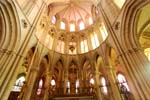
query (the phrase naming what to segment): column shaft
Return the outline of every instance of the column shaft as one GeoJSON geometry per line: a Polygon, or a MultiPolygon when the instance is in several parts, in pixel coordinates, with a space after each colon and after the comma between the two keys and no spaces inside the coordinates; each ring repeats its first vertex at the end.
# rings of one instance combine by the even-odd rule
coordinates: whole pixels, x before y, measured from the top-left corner
{"type": "Polygon", "coordinates": [[[96,92],[97,98],[98,100],[102,100],[102,95],[100,89],[99,85],[100,87],[100,83],[99,74],[100,76],[99,72],[96,72],[95,75],[95,82],[96,92]]]}
{"type": "Polygon", "coordinates": [[[48,72],[47,71],[48,75],[47,73],[45,77],[46,77],[45,84],[44,88],[45,87],[44,95],[44,99],[42,100],[48,100],[49,94],[50,82],[52,78],[52,73],[48,72]]]}
{"type": "MultiPolygon", "coordinates": [[[[143,64],[147,62],[142,63],[144,62],[142,61],[145,61],[140,59],[144,56],[140,54],[142,53],[141,52],[133,49],[133,50],[128,51],[130,52],[125,52],[121,57],[121,58],[123,61],[125,65],[126,70],[127,69],[129,76],[130,79],[131,77],[132,83],[129,83],[134,85],[131,85],[135,87],[132,89],[137,89],[135,90],[130,90],[133,91],[137,91],[138,95],[133,93],[135,97],[136,100],[145,100],[149,98],[150,98],[150,96],[147,94],[150,93],[149,77],[148,79],[147,75],[149,74],[147,71],[148,66],[145,66],[145,64],[143,64]]],[[[148,62],[147,63],[148,65],[148,62]]]]}
{"type": "Polygon", "coordinates": [[[38,70],[37,66],[33,66],[35,67],[31,69],[31,72],[27,81],[26,86],[26,88],[25,86],[23,93],[24,91],[23,99],[21,100],[31,100],[31,97],[34,85],[37,77],[38,71],[38,70]]]}

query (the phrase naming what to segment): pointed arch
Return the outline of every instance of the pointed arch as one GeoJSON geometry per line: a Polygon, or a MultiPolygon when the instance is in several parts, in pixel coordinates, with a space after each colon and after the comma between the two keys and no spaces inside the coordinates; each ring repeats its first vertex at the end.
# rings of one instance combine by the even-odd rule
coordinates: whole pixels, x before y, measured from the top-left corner
{"type": "Polygon", "coordinates": [[[0,1],[1,4],[0,9],[1,7],[0,12],[2,13],[0,13],[2,18],[3,18],[1,25],[3,25],[3,29],[1,30],[4,30],[2,34],[1,34],[3,38],[0,42],[1,49],[2,48],[8,49],[13,51],[14,49],[14,51],[18,50],[18,45],[20,45],[21,41],[20,43],[21,38],[19,37],[21,37],[19,18],[17,12],[17,11],[14,4],[12,2],[4,1],[0,1]],[[12,26],[13,24],[13,28],[12,26]]]}
{"type": "Polygon", "coordinates": [[[142,7],[143,7],[148,4],[150,4],[149,0],[144,0],[146,1],[132,1],[129,3],[127,4],[129,5],[125,5],[126,9],[124,10],[123,15],[121,27],[122,31],[121,29],[121,45],[123,46],[123,50],[128,51],[128,50],[137,49],[139,48],[139,43],[137,37],[136,24],[136,20],[135,20],[137,15],[142,7]],[[130,17],[131,16],[133,17],[130,17]],[[126,27],[127,26],[129,27],[126,27]]]}

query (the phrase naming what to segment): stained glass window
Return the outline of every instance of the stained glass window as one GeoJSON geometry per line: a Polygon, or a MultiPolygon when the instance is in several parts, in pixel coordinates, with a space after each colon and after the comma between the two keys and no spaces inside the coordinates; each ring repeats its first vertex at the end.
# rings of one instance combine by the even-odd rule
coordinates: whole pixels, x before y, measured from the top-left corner
{"type": "Polygon", "coordinates": [[[13,86],[13,91],[21,91],[21,89],[24,84],[23,82],[25,81],[25,78],[26,77],[23,76],[19,77],[16,81],[14,88],[13,86]]]}
{"type": "Polygon", "coordinates": [[[89,17],[88,22],[89,20],[89,25],[93,24],[93,20],[92,17],[89,17]]]}
{"type": "Polygon", "coordinates": [[[64,22],[62,20],[60,23],[60,29],[66,30],[65,29],[66,27],[64,22]]]}
{"type": "Polygon", "coordinates": [[[85,26],[82,20],[79,24],[79,26],[80,30],[86,29],[85,28],[85,26]]]}
{"type": "Polygon", "coordinates": [[[83,40],[83,42],[82,40],[80,44],[81,48],[81,53],[89,52],[88,51],[88,47],[87,40],[83,40]]]}
{"type": "Polygon", "coordinates": [[[57,17],[53,16],[51,21],[54,25],[56,22],[56,18],[57,17]]]}
{"type": "Polygon", "coordinates": [[[99,46],[99,42],[97,34],[94,32],[95,33],[91,34],[91,40],[93,48],[94,49],[98,47],[99,46]]]}
{"type": "Polygon", "coordinates": [[[117,76],[120,87],[122,87],[122,86],[126,88],[128,92],[129,90],[129,88],[126,80],[124,75],[123,75],[119,73],[117,76]]]}
{"type": "Polygon", "coordinates": [[[43,80],[41,78],[38,85],[37,94],[37,95],[41,95],[42,91],[43,84],[43,80]]]}
{"type": "Polygon", "coordinates": [[[102,92],[105,94],[107,94],[108,91],[107,90],[106,81],[104,77],[102,77],[101,80],[102,88],[102,92]]]}
{"type": "Polygon", "coordinates": [[[100,27],[100,33],[102,36],[103,40],[105,40],[106,39],[108,35],[105,25],[102,23],[100,27]]]}
{"type": "Polygon", "coordinates": [[[71,23],[70,26],[70,32],[74,32],[75,30],[75,24],[71,23]]]}

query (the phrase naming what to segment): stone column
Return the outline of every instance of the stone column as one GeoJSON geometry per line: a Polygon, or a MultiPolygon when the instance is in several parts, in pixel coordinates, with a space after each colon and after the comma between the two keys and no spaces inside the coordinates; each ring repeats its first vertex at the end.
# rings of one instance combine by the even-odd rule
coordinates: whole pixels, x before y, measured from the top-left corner
{"type": "Polygon", "coordinates": [[[64,74],[64,94],[66,94],[67,88],[68,76],[68,72],[67,70],[64,74]]]}
{"type": "Polygon", "coordinates": [[[131,80],[131,82],[129,81],[129,87],[132,86],[131,88],[131,92],[132,92],[135,98],[135,100],[148,100],[150,97],[149,92],[150,94],[150,83],[149,85],[150,81],[149,78],[150,74],[149,69],[150,71],[150,64],[149,62],[144,55],[143,51],[139,50],[141,49],[135,49],[133,48],[127,51],[124,51],[123,54],[120,55],[120,60],[121,58],[125,65],[125,67],[128,73],[127,76],[128,79],[127,80],[131,80]]]}
{"type": "Polygon", "coordinates": [[[110,95],[109,95],[111,99],[112,100],[121,100],[121,97],[120,92],[117,86],[117,79],[116,81],[117,78],[115,72],[114,74],[114,69],[111,68],[108,70],[107,71],[105,74],[107,75],[107,79],[109,84],[107,85],[110,85],[106,88],[108,88],[108,93],[112,92],[111,93],[110,95]]]}
{"type": "Polygon", "coordinates": [[[79,82],[79,93],[81,93],[82,95],[83,89],[83,80],[82,75],[82,71],[80,69],[79,74],[79,78],[78,76],[79,82]]]}
{"type": "Polygon", "coordinates": [[[49,94],[50,84],[52,77],[52,72],[48,72],[50,71],[46,72],[45,77],[46,78],[44,86],[45,90],[44,92],[44,96],[43,100],[48,100],[49,94]]]}
{"type": "Polygon", "coordinates": [[[102,100],[102,94],[101,96],[100,86],[99,88],[100,84],[100,80],[99,76],[100,74],[97,70],[94,74],[96,75],[94,76],[95,82],[96,92],[97,98],[98,100],[102,100]]]}
{"type": "Polygon", "coordinates": [[[7,64],[9,62],[11,62],[9,61],[13,59],[9,59],[13,56],[12,55],[7,49],[0,49],[0,55],[1,53],[0,60],[0,65],[1,63],[0,70],[0,78],[2,74],[3,76],[3,72],[7,70],[5,70],[6,68],[5,66],[4,68],[5,64],[7,64]]]}
{"type": "Polygon", "coordinates": [[[3,58],[3,60],[2,58],[0,64],[3,66],[0,66],[0,86],[4,85],[4,83],[3,82],[7,79],[5,78],[9,76],[8,75],[13,68],[13,64],[16,63],[14,60],[16,57],[16,56],[12,54],[14,53],[6,54],[8,53],[4,53],[3,58]]]}
{"type": "Polygon", "coordinates": [[[33,92],[33,87],[35,83],[37,75],[39,70],[38,65],[34,65],[32,69],[31,67],[31,72],[25,86],[23,92],[23,96],[21,100],[31,100],[32,90],[33,92]]]}
{"type": "Polygon", "coordinates": [[[64,94],[66,94],[67,86],[66,88],[68,80],[68,76],[69,72],[68,73],[69,61],[69,56],[67,56],[65,60],[66,60],[65,64],[63,65],[65,66],[64,71],[64,77],[63,75],[64,79],[64,85],[63,83],[64,90],[64,94]]]}
{"type": "Polygon", "coordinates": [[[0,99],[3,100],[7,100],[9,95],[12,88],[12,84],[14,84],[16,78],[18,73],[19,67],[17,66],[22,64],[21,63],[23,59],[23,57],[16,55],[12,53],[8,56],[8,58],[4,64],[2,68],[3,70],[3,68],[5,69],[2,73],[1,71],[0,80],[0,99]]]}

